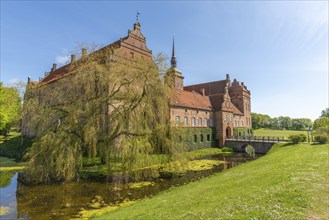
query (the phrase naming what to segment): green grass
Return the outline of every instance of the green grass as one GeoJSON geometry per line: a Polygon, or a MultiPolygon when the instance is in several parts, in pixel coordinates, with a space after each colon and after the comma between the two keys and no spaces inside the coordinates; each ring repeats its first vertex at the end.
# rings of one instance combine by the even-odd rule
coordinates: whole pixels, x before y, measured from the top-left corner
{"type": "Polygon", "coordinates": [[[14,158],[17,160],[21,160],[24,155],[26,149],[32,145],[32,143],[30,139],[24,138],[21,137],[20,133],[16,132],[11,132],[7,137],[1,136],[0,139],[0,156],[11,157],[9,158],[14,158]]]}
{"type": "Polygon", "coordinates": [[[289,135],[304,134],[307,136],[307,131],[303,131],[287,130],[278,130],[266,129],[262,128],[260,129],[254,130],[254,135],[257,136],[264,136],[279,137],[283,137],[287,140],[289,135]]]}
{"type": "Polygon", "coordinates": [[[183,186],[172,188],[153,197],[138,201],[130,206],[119,209],[102,215],[95,219],[328,219],[328,208],[329,204],[328,197],[329,192],[328,183],[328,151],[329,145],[310,145],[306,144],[290,145],[285,145],[281,143],[274,146],[268,154],[256,160],[192,183],[183,186]]]}

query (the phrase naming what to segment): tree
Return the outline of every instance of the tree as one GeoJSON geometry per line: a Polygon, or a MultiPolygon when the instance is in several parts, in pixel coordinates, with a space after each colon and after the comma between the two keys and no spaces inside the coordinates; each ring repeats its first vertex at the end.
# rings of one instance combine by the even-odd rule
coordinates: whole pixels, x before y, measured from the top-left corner
{"type": "Polygon", "coordinates": [[[321,117],[317,119],[314,122],[313,129],[316,130],[320,128],[328,128],[329,130],[329,117],[321,117]]]}
{"type": "Polygon", "coordinates": [[[13,125],[18,123],[19,119],[19,114],[21,107],[21,100],[18,92],[15,88],[11,87],[4,87],[2,82],[0,82],[0,134],[5,135],[7,135],[13,125]]]}
{"type": "Polygon", "coordinates": [[[133,175],[138,178],[144,175],[153,175],[152,171],[143,168],[159,162],[151,154],[157,153],[165,155],[163,162],[174,160],[179,156],[178,152],[185,150],[182,142],[176,142],[177,131],[169,125],[169,99],[171,91],[159,75],[158,68],[152,60],[136,60],[129,62],[116,54],[111,49],[104,48],[70,64],[69,71],[73,73],[63,77],[52,84],[40,85],[34,88],[28,88],[25,97],[25,117],[28,121],[30,127],[34,128],[36,133],[35,142],[28,153],[29,165],[27,172],[31,182],[69,181],[78,178],[82,164],[81,159],[83,155],[91,157],[99,156],[109,169],[109,173],[118,172],[123,176],[127,174],[133,175]]]}
{"type": "Polygon", "coordinates": [[[329,108],[324,109],[321,113],[321,116],[319,117],[329,117],[329,108]]]}

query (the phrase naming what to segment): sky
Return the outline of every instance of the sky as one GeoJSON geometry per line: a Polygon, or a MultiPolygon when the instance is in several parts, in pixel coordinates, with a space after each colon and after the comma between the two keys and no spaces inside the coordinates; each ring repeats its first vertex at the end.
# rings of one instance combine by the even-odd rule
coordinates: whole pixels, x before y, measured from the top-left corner
{"type": "Polygon", "coordinates": [[[225,79],[226,74],[245,84],[251,92],[252,112],[267,114],[272,117],[287,116],[294,118],[309,118],[313,120],[319,117],[322,110],[328,107],[328,40],[328,17],[329,5],[327,1],[159,1],[37,1],[1,1],[1,81],[8,85],[18,81],[27,82],[27,77],[37,80],[56,63],[60,66],[64,65],[71,53],[75,52],[80,44],[104,46],[126,36],[128,29],[132,29],[136,19],[136,11],[140,13],[139,20],[142,32],[146,38],[148,47],[155,54],[163,52],[170,56],[171,52],[173,35],[175,35],[175,42],[177,65],[185,77],[184,85],[188,85],[225,79]]]}

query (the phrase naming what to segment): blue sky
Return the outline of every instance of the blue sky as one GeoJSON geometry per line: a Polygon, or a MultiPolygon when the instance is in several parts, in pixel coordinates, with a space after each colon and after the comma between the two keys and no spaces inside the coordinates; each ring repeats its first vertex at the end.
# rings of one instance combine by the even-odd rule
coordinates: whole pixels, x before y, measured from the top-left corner
{"type": "Polygon", "coordinates": [[[53,62],[60,66],[66,61],[66,57],[77,49],[79,44],[107,45],[126,35],[133,26],[137,9],[140,13],[141,30],[147,39],[147,44],[154,54],[161,52],[171,55],[172,34],[175,34],[175,43],[178,68],[184,73],[186,85],[224,79],[228,72],[232,79],[236,79],[245,83],[252,92],[252,111],[276,117],[281,115],[295,118],[304,117],[314,119],[318,117],[323,109],[328,108],[328,1],[195,1],[131,2],[91,1],[1,1],[1,80],[7,84],[20,80],[26,82],[29,75],[35,81],[51,68],[53,62]]]}

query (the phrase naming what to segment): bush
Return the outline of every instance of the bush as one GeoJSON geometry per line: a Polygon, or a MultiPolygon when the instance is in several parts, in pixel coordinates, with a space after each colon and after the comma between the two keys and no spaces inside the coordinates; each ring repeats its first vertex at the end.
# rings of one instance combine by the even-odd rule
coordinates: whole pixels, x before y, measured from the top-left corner
{"type": "Polygon", "coordinates": [[[245,149],[246,153],[250,156],[255,157],[255,150],[253,146],[251,145],[247,145],[245,149]]]}
{"type": "Polygon", "coordinates": [[[302,134],[299,134],[295,135],[290,135],[288,138],[290,141],[291,142],[294,144],[296,144],[300,142],[305,142],[307,139],[306,135],[302,134]]]}
{"type": "Polygon", "coordinates": [[[317,142],[321,144],[324,144],[328,142],[328,136],[323,134],[318,134],[314,136],[315,143],[316,142],[317,142]]]}

